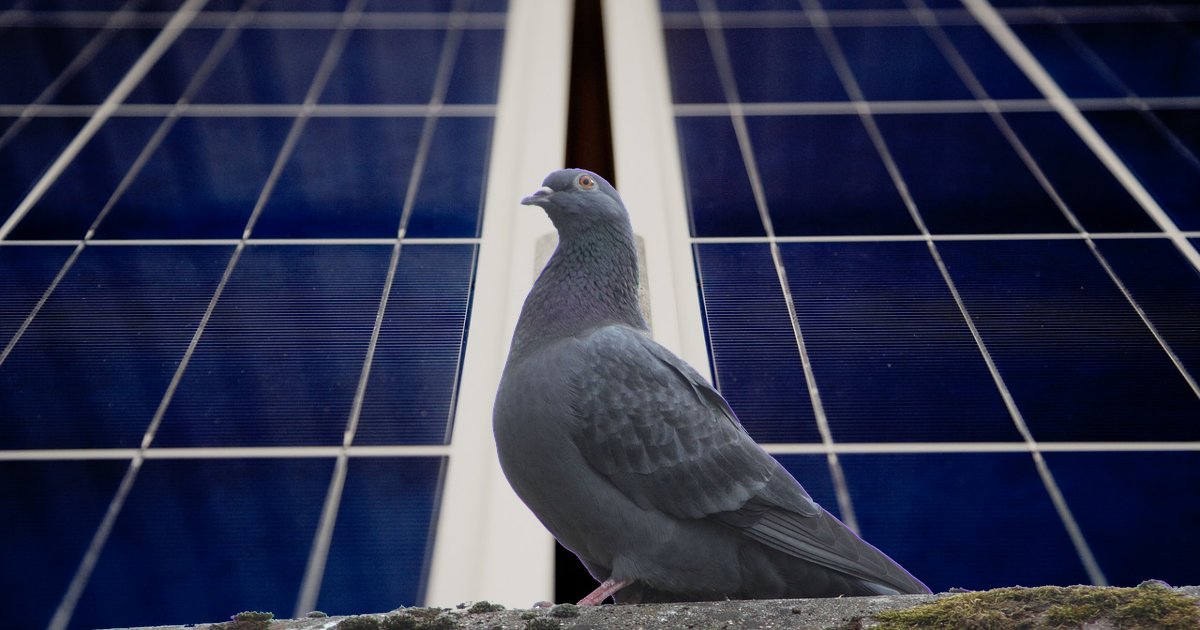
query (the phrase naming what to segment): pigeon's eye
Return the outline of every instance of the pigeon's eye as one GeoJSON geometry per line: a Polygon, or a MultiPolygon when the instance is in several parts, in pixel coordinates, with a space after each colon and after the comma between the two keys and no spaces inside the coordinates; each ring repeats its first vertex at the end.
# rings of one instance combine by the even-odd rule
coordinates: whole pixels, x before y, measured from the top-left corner
{"type": "Polygon", "coordinates": [[[587,174],[582,174],[578,180],[578,184],[581,189],[588,190],[594,189],[596,185],[596,182],[594,178],[587,174]]]}

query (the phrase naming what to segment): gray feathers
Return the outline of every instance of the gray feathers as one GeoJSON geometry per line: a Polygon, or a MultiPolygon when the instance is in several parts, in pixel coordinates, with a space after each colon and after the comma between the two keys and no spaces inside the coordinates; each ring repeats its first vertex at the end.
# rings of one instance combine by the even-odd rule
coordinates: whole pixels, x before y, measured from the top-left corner
{"type": "Polygon", "coordinates": [[[494,431],[503,470],[517,493],[562,544],[576,553],[597,579],[619,581],[618,601],[647,601],[854,595],[896,592],[928,592],[926,587],[815,504],[801,486],[748,436],[723,398],[688,365],[649,338],[638,304],[635,252],[628,217],[616,191],[600,177],[582,170],[562,170],[547,176],[543,187],[522,202],[543,207],[560,233],[560,245],[526,298],[494,409],[494,431]]]}

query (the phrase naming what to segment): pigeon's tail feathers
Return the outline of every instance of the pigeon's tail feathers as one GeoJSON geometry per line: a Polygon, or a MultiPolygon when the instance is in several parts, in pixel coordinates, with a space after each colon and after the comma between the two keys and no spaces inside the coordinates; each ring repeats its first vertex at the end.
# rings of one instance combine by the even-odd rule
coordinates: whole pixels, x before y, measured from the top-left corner
{"type": "Polygon", "coordinates": [[[790,556],[830,569],[860,581],[867,590],[879,594],[930,593],[927,587],[879,550],[862,540],[833,517],[824,511],[819,517],[804,516],[777,509],[767,509],[755,523],[741,530],[746,536],[790,556]]]}

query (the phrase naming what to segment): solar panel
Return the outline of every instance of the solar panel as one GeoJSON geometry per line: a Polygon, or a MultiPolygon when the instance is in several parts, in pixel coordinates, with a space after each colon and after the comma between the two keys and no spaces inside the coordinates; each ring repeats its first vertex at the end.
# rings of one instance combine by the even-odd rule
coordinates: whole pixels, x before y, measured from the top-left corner
{"type": "Polygon", "coordinates": [[[820,501],[936,590],[1086,582],[1132,585],[1149,578],[1195,583],[1196,542],[1184,529],[1198,526],[1200,398],[1195,365],[1200,258],[1196,251],[1197,113],[1200,37],[1191,3],[1166,5],[1053,2],[958,2],[819,0],[764,2],[663,0],[661,22],[670,84],[669,125],[677,138],[681,179],[714,379],[751,434],[767,445],[820,501]],[[1115,517],[1113,496],[1130,498],[1115,517]]]}
{"type": "Polygon", "coordinates": [[[0,490],[15,516],[3,526],[4,578],[18,627],[78,628],[216,621],[247,608],[289,616],[320,608],[333,615],[383,610],[424,602],[473,290],[506,24],[506,2],[267,1],[132,0],[112,3],[18,1],[0,9],[0,288],[0,416],[0,490]]]}

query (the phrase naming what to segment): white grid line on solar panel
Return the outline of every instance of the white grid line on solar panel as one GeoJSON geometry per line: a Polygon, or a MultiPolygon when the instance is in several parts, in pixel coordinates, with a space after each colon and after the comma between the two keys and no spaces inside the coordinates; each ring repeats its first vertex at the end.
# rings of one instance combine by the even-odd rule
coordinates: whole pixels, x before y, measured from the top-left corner
{"type": "MultiPolygon", "coordinates": [[[[741,112],[745,116],[853,115],[864,109],[874,115],[911,114],[978,113],[995,109],[1001,112],[1056,112],[1054,105],[1045,99],[1002,99],[982,98],[973,100],[889,101],[830,101],[741,103],[741,112]]],[[[1152,98],[1118,97],[1077,99],[1076,103],[1083,111],[1104,110],[1188,109],[1200,107],[1200,97],[1156,97],[1152,98]]],[[[673,106],[675,115],[683,117],[716,116],[729,116],[730,106],[725,103],[678,103],[673,106]]]]}
{"type": "MultiPolygon", "coordinates": [[[[832,448],[834,442],[797,315],[768,208],[762,183],[744,117],[740,113],[741,104],[731,60],[727,49],[721,24],[722,17],[713,0],[697,0],[705,26],[704,31],[710,47],[724,95],[730,106],[730,116],[768,244],[799,353],[815,421],[824,446],[841,518],[850,529],[857,533],[859,529],[847,482],[836,452],[832,448]]],[[[719,383],[719,373],[714,363],[712,380],[719,383]]]]}
{"type": "Polygon", "coordinates": [[[1084,116],[1078,107],[1013,31],[1005,20],[987,0],[961,0],[1016,65],[1055,108],[1060,115],[1131,196],[1135,199],[1196,269],[1200,271],[1200,252],[1187,239],[1175,223],[1128,167],[1084,116]]]}
{"type": "MultiPolygon", "coordinates": [[[[863,109],[859,116],[921,234],[927,237],[925,241],[935,264],[969,330],[1016,428],[1028,446],[1039,476],[1092,582],[1106,585],[1107,581],[1043,457],[1004,379],[998,369],[954,282],[935,242],[929,237],[930,232],[888,146],[871,113],[863,109]]],[[[835,30],[822,20],[824,13],[819,0],[800,0],[803,6],[813,14],[818,39],[834,66],[835,72],[852,101],[859,102],[864,101],[864,95],[838,41],[835,30]]],[[[914,0],[920,6],[924,6],[922,0],[914,0]]],[[[914,2],[906,2],[907,6],[912,7],[914,2]]],[[[938,49],[945,57],[945,49],[938,49]]]]}
{"type": "MultiPolygon", "coordinates": [[[[117,106],[110,117],[162,117],[171,115],[194,118],[211,117],[223,117],[294,118],[307,110],[309,117],[424,117],[435,115],[442,117],[494,117],[496,106],[492,104],[441,104],[437,106],[409,104],[316,104],[309,108],[299,104],[228,104],[179,102],[175,104],[125,104],[117,106]]],[[[89,117],[97,111],[97,105],[60,105],[38,104],[34,105],[0,105],[0,116],[57,117],[89,117]]]]}
{"type": "MultiPolygon", "coordinates": [[[[164,26],[172,14],[161,12],[129,12],[118,15],[109,12],[89,11],[34,11],[10,10],[0,14],[0,28],[55,27],[84,28],[104,26],[110,19],[115,19],[114,28],[154,28],[164,26]]],[[[265,29],[335,29],[339,27],[342,14],[330,12],[255,11],[248,16],[249,27],[265,29]]],[[[354,28],[360,30],[440,29],[449,27],[451,20],[449,13],[424,12],[371,12],[362,15],[354,28]]],[[[463,14],[461,27],[465,29],[493,30],[505,28],[506,14],[499,12],[471,12],[463,14]]],[[[190,27],[208,29],[225,28],[232,19],[240,19],[241,12],[225,11],[205,11],[198,15],[190,27]]]]}
{"type": "MultiPolygon", "coordinates": [[[[133,460],[140,453],[144,460],[307,458],[337,458],[343,449],[339,446],[273,446],[269,447],[198,447],[172,448],[152,447],[143,451],[134,448],[54,449],[0,450],[0,462],[25,461],[133,460]]],[[[1031,453],[1029,445],[1022,441],[1008,442],[970,442],[836,443],[833,448],[839,455],[860,454],[1012,453],[1031,453]]],[[[1056,453],[1149,452],[1200,452],[1200,441],[1151,441],[1147,442],[1039,442],[1039,451],[1056,453]]],[[[352,446],[345,451],[350,458],[380,458],[445,457],[451,454],[451,446],[443,444],[424,445],[352,446]]],[[[763,448],[772,455],[825,454],[825,445],[818,443],[764,443],[763,448]]]]}
{"type": "MultiPolygon", "coordinates": [[[[1167,235],[1160,232],[1093,232],[1085,235],[1077,232],[1057,233],[941,234],[848,235],[776,235],[773,240],[782,243],[918,242],[930,240],[936,242],[982,241],[1061,240],[1167,239],[1167,235]]],[[[394,238],[250,238],[245,241],[248,246],[324,246],[393,245],[398,240],[394,238]]],[[[199,246],[235,246],[241,241],[237,239],[94,239],[86,242],[89,247],[199,246]]],[[[476,245],[483,241],[478,237],[435,238],[429,237],[404,237],[401,243],[411,245],[476,245]]],[[[770,238],[763,236],[722,236],[718,237],[690,237],[689,242],[694,244],[747,243],[770,243],[770,238]]],[[[76,246],[84,242],[80,240],[0,240],[0,247],[53,247],[76,246]]],[[[1200,239],[1200,231],[1181,232],[1187,238],[1200,239]]]]}
{"type": "MultiPolygon", "coordinates": [[[[986,112],[996,126],[1071,226],[1083,236],[1083,240],[1094,258],[1101,266],[1166,354],[1197,397],[1200,398],[1200,387],[1166,339],[1160,333],[1094,242],[1081,222],[1061,196],[1027,148],[998,109],[989,106],[986,112]]],[[[945,33],[933,12],[928,10],[923,0],[906,0],[908,4],[936,45],[975,98],[982,101],[989,98],[987,91],[945,33]]]]}
{"type": "MultiPolygon", "coordinates": [[[[1012,24],[1044,24],[1058,22],[1081,23],[1135,22],[1158,22],[1166,20],[1192,20],[1200,18],[1200,6],[1169,6],[1149,7],[1141,5],[1048,8],[1044,7],[1010,7],[996,10],[1012,24]]],[[[804,10],[735,11],[722,11],[722,26],[727,29],[748,28],[782,28],[813,27],[813,21],[804,10]]],[[[917,18],[906,9],[824,10],[825,21],[832,27],[855,26],[897,26],[918,25],[917,18]]],[[[665,12],[661,18],[665,29],[703,29],[704,25],[701,12],[665,12]]],[[[930,8],[941,23],[948,25],[977,25],[976,21],[968,10],[956,8],[930,8]]]]}
{"type": "MultiPolygon", "coordinates": [[[[436,116],[430,116],[425,119],[407,186],[398,228],[397,239],[393,247],[375,319],[343,438],[342,451],[338,456],[298,597],[293,616],[298,618],[316,607],[345,481],[348,459],[346,451],[353,442],[359,422],[377,346],[401,254],[402,242],[414,207],[438,120],[436,116]]],[[[463,17],[461,11],[452,11],[449,22],[450,28],[442,44],[429,103],[430,110],[435,110],[444,100],[461,41],[463,17]]],[[[462,0],[455,2],[455,8],[459,9],[466,3],[462,0]]]]}

